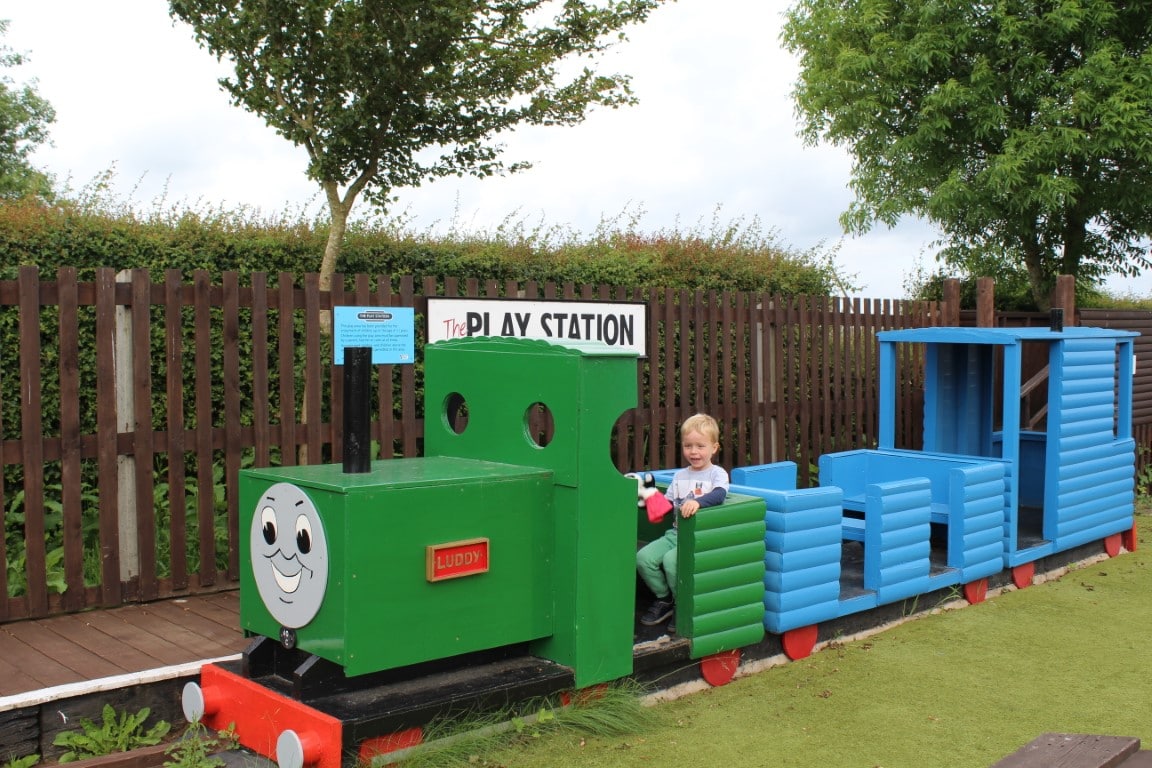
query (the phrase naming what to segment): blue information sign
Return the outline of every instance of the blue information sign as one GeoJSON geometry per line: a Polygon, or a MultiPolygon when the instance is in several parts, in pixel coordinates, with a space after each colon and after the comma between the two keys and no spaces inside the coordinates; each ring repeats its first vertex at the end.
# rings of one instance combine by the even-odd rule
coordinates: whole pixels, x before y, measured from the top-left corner
{"type": "Polygon", "coordinates": [[[334,364],[343,365],[344,349],[350,347],[371,347],[373,364],[410,364],[414,362],[414,308],[360,307],[336,306],[333,315],[334,364]]]}

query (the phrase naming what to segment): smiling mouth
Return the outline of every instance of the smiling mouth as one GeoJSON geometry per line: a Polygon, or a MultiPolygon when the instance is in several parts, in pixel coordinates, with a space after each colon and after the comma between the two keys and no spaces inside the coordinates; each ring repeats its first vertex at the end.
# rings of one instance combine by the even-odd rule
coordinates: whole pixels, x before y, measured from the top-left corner
{"type": "Polygon", "coordinates": [[[274,565],[271,565],[275,581],[280,589],[285,593],[291,594],[295,592],[299,587],[301,580],[301,570],[292,575],[285,574],[274,565]]]}
{"type": "Polygon", "coordinates": [[[269,560],[269,565],[272,571],[275,582],[281,591],[286,594],[292,594],[299,589],[302,579],[303,572],[308,569],[300,564],[296,556],[289,558],[283,558],[283,554],[279,553],[286,563],[292,563],[294,560],[298,567],[295,573],[287,573],[280,569],[272,559],[276,556],[267,556],[269,560]]]}

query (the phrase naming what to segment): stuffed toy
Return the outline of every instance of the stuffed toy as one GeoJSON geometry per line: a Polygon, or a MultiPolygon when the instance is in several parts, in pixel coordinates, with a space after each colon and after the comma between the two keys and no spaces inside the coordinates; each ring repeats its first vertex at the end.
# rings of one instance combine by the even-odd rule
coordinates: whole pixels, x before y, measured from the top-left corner
{"type": "Polygon", "coordinates": [[[652,473],[629,473],[625,476],[636,479],[638,485],[637,506],[646,510],[649,521],[657,524],[673,507],[671,503],[661,491],[655,486],[655,479],[652,473]]]}

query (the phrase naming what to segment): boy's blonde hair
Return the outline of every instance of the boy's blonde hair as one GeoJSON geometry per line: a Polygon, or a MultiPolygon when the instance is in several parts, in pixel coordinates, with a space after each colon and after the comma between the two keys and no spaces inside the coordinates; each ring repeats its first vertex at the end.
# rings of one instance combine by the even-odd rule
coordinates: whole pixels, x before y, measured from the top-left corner
{"type": "Polygon", "coordinates": [[[717,421],[709,415],[701,413],[697,413],[684,421],[681,426],[680,431],[681,438],[692,432],[698,432],[714,444],[719,444],[720,440],[720,430],[717,421]]]}

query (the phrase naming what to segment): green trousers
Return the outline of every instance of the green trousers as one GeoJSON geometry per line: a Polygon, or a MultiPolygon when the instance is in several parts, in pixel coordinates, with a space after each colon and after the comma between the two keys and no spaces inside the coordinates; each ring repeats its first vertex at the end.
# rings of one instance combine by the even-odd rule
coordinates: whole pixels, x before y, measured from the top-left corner
{"type": "Polygon", "coordinates": [[[637,570],[643,580],[658,599],[668,599],[670,594],[674,600],[677,571],[677,530],[673,526],[663,536],[648,543],[637,552],[637,570]]]}

